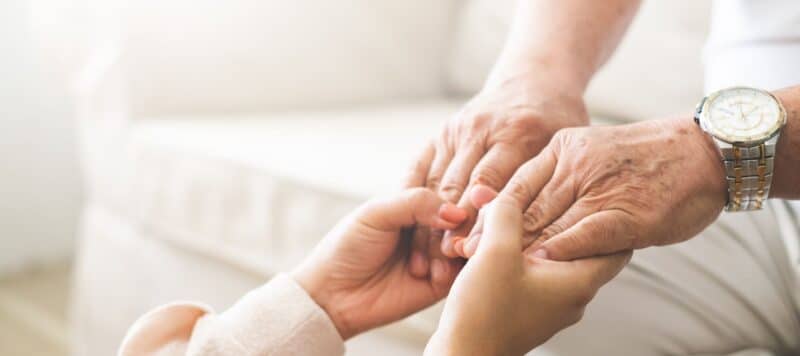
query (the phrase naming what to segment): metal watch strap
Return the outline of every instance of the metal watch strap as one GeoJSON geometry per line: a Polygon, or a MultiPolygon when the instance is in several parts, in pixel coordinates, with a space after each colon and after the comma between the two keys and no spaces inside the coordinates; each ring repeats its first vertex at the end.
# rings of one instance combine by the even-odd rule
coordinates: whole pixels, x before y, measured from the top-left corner
{"type": "Polygon", "coordinates": [[[725,168],[728,187],[728,201],[726,205],[726,211],[746,211],[759,210],[768,196],[771,185],[774,165],[775,143],[762,143],[758,145],[745,147],[733,145],[726,147],[721,147],[721,151],[725,168]]]}

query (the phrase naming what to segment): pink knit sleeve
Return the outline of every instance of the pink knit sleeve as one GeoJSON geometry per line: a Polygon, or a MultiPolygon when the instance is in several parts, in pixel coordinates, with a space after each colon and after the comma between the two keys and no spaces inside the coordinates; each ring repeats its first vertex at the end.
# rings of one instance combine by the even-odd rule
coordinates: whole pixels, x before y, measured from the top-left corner
{"type": "Polygon", "coordinates": [[[248,293],[229,309],[221,314],[213,314],[209,307],[195,303],[173,303],[158,308],[141,317],[129,330],[119,351],[120,356],[161,355],[297,355],[301,356],[340,355],[344,354],[344,344],[335,327],[326,314],[295,281],[285,275],[279,275],[265,285],[248,293]]]}

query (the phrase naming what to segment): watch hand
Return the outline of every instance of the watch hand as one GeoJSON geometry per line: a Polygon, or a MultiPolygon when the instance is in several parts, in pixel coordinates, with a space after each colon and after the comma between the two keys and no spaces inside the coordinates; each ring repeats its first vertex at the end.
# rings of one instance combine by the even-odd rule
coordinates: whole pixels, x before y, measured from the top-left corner
{"type": "Polygon", "coordinates": [[[749,116],[751,114],[757,110],[757,109],[761,107],[760,106],[756,106],[746,114],[744,114],[745,117],[749,116]]]}

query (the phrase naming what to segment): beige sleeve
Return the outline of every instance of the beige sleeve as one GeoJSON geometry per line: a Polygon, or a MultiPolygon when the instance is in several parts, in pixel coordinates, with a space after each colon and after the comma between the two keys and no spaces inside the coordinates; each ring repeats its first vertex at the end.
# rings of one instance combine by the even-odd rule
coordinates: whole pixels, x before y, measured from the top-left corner
{"type": "Polygon", "coordinates": [[[213,314],[209,307],[194,303],[173,303],[158,308],[148,313],[135,322],[126,335],[119,352],[119,356],[162,355],[297,355],[301,356],[330,355],[343,355],[344,345],[338,332],[326,313],[318,306],[296,282],[286,275],[279,275],[265,285],[248,293],[229,309],[221,314],[213,314]]]}

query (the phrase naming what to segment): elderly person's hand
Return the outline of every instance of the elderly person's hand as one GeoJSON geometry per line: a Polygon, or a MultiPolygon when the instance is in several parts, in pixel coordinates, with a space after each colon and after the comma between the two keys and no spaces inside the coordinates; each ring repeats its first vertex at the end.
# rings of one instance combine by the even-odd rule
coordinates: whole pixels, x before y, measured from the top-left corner
{"type": "MultiPolygon", "coordinates": [[[[533,80],[527,75],[505,76],[495,84],[489,84],[443,127],[440,135],[418,160],[407,182],[409,187],[423,186],[437,191],[442,197],[469,211],[469,226],[473,223],[476,212],[464,193],[471,185],[482,184],[500,191],[518,167],[538,153],[550,140],[553,134],[563,127],[587,125],[588,117],[579,91],[572,92],[533,80]]],[[[442,252],[448,257],[456,257],[460,242],[451,236],[466,236],[469,230],[458,230],[443,237],[442,230],[416,229],[414,237],[414,253],[411,258],[412,273],[421,278],[428,274],[432,259],[443,261],[448,273],[455,274],[455,261],[443,258],[442,252]]]]}
{"type": "Polygon", "coordinates": [[[479,183],[499,191],[519,166],[537,154],[550,140],[553,134],[561,128],[588,125],[588,118],[582,98],[592,76],[607,60],[620,40],[638,7],[639,0],[610,0],[596,3],[577,0],[548,1],[544,0],[518,1],[505,44],[480,93],[457,115],[447,123],[433,146],[421,156],[407,185],[411,187],[426,187],[436,190],[447,200],[469,209],[469,220],[463,227],[442,237],[441,231],[419,230],[415,232],[411,272],[420,277],[428,273],[431,258],[444,259],[442,255],[453,257],[463,249],[463,241],[477,214],[463,194],[469,187],[479,183]]]}
{"type": "Polygon", "coordinates": [[[549,261],[525,255],[522,250],[523,218],[522,209],[517,200],[507,196],[497,200],[481,212],[486,216],[482,241],[475,255],[466,264],[453,285],[437,330],[426,348],[426,355],[521,355],[546,341],[557,332],[579,320],[587,303],[591,300],[599,288],[615,276],[629,260],[631,253],[627,252],[566,262],[549,261]]]}
{"type": "MultiPolygon", "coordinates": [[[[691,238],[715,220],[725,204],[726,186],[720,154],[711,140],[690,119],[658,120],[621,126],[568,129],[560,131],[542,153],[521,167],[500,194],[525,208],[525,235],[529,250],[537,256],[557,260],[564,260],[679,242],[691,238]]],[[[472,255],[478,243],[480,227],[476,227],[466,244],[465,256],[472,255]]]]}
{"type": "Polygon", "coordinates": [[[410,250],[410,235],[406,230],[415,226],[422,226],[440,229],[452,229],[465,219],[466,213],[451,203],[447,203],[432,191],[422,188],[414,188],[383,200],[371,200],[344,219],[319,243],[311,255],[291,275],[327,313],[344,339],[372,328],[398,320],[435,303],[446,295],[453,280],[453,275],[441,273],[441,269],[435,267],[429,279],[413,278],[409,272],[408,257],[410,250]]]}

